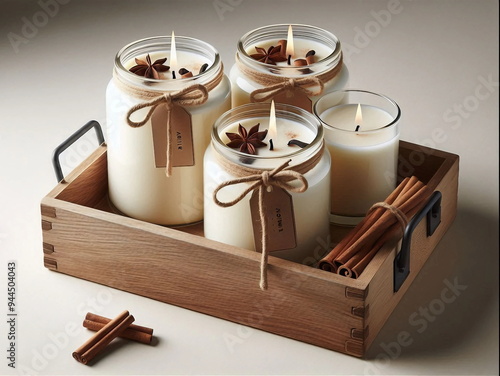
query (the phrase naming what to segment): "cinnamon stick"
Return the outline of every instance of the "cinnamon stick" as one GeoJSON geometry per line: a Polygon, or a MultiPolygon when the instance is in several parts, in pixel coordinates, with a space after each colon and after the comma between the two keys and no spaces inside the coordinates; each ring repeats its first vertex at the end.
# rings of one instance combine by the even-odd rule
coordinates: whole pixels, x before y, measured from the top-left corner
{"type": "Polygon", "coordinates": [[[324,260],[321,260],[318,266],[320,269],[331,272],[336,273],[338,269],[338,267],[332,262],[328,260],[322,259],[324,260]]]}
{"type": "MultiPolygon", "coordinates": [[[[385,209],[385,212],[373,225],[370,230],[361,235],[356,243],[355,243],[338,257],[338,260],[344,263],[362,248],[365,244],[370,243],[372,244],[392,226],[398,222],[397,218],[389,211],[385,209]]],[[[411,210],[423,203],[426,197],[425,192],[425,186],[418,189],[416,193],[413,187],[408,191],[414,192],[413,196],[409,196],[407,201],[401,203],[401,200],[396,199],[394,206],[396,207],[408,217],[414,215],[410,213],[411,210]]],[[[416,186],[420,186],[418,183],[416,186]]]]}
{"type": "Polygon", "coordinates": [[[335,272],[346,277],[357,278],[384,244],[403,233],[401,223],[396,215],[400,214],[407,218],[411,218],[420,210],[431,195],[430,190],[414,176],[410,178],[405,178],[387,198],[384,202],[387,206],[371,210],[365,217],[331,252],[320,261],[319,266],[322,269],[335,272]]]}
{"type": "MultiPolygon", "coordinates": [[[[402,229],[400,223],[394,223],[377,241],[370,251],[353,266],[351,268],[353,278],[357,278],[366,267],[373,258],[378,251],[382,248],[382,246],[392,239],[394,239],[404,233],[404,229],[402,229]]],[[[421,201],[421,205],[417,205],[408,212],[407,216],[410,218],[414,216],[423,206],[430,196],[429,190],[427,188],[428,194],[427,199],[421,201]]]]}
{"type": "Polygon", "coordinates": [[[338,274],[347,277],[353,277],[353,274],[351,269],[344,265],[342,265],[342,266],[338,268],[338,274]]]}
{"type": "MultiPolygon", "coordinates": [[[[339,261],[345,263],[345,259],[352,257],[353,254],[367,242],[377,239],[388,227],[397,222],[397,218],[389,211],[383,210],[382,215],[374,221],[368,219],[369,226],[369,230],[363,231],[360,235],[338,258],[339,261]]],[[[417,194],[423,186],[422,182],[416,181],[413,185],[409,181],[393,203],[387,202],[396,207],[404,213],[419,203],[422,198],[422,194],[417,194]]]]}
{"type": "MultiPolygon", "coordinates": [[[[337,272],[339,267],[345,263],[338,256],[351,246],[364,233],[373,226],[376,221],[380,218],[385,211],[383,208],[376,208],[359,223],[354,229],[350,231],[332,251],[320,261],[319,268],[329,271],[337,272]]],[[[414,184],[417,178],[414,177],[410,178],[405,178],[388,197],[386,200],[387,203],[392,204],[398,195],[402,193],[402,192],[408,184],[414,184]]]]}
{"type": "Polygon", "coordinates": [[[356,253],[351,257],[346,259],[343,263],[341,268],[339,266],[339,274],[341,274],[341,269],[343,270],[349,270],[352,275],[354,271],[353,269],[357,264],[367,257],[367,256],[370,252],[372,248],[372,244],[366,244],[361,247],[357,253],[356,253]]]}
{"type": "Polygon", "coordinates": [[[72,354],[75,359],[81,363],[86,364],[90,361],[109,344],[112,340],[120,335],[135,319],[128,311],[123,311],[122,313],[109,322],[93,336],[77,349],[72,354]]]}
{"type": "MultiPolygon", "coordinates": [[[[152,340],[153,334],[153,329],[146,327],[132,324],[120,334],[121,339],[122,338],[133,340],[142,343],[146,344],[150,344],[152,340]]],[[[111,319],[88,312],[83,322],[83,326],[88,329],[94,331],[98,331],[111,321],[111,319]]]]}
{"type": "MultiPolygon", "coordinates": [[[[375,222],[379,220],[380,218],[386,211],[382,208],[375,208],[371,213],[367,213],[367,215],[359,225],[354,228],[353,234],[350,238],[347,244],[343,245],[345,248],[349,247],[358,239],[360,235],[364,233],[373,226],[375,222]]],[[[405,178],[387,198],[385,202],[392,205],[395,202],[396,198],[408,189],[408,187],[414,184],[416,180],[411,178],[405,178]]]]}

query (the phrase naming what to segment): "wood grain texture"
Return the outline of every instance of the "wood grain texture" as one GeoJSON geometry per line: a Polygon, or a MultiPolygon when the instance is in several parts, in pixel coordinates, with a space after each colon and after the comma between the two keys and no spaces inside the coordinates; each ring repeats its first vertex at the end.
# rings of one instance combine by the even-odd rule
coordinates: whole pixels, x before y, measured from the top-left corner
{"type": "Polygon", "coordinates": [[[246,250],[230,247],[203,239],[195,243],[189,241],[189,234],[181,234],[175,238],[166,235],[176,230],[150,225],[134,226],[138,221],[128,218],[119,224],[106,221],[111,214],[89,217],[88,209],[69,203],[60,203],[52,230],[44,234],[45,242],[53,244],[55,249],[50,258],[56,262],[58,271],[109,286],[219,317],[339,351],[343,350],[345,340],[350,338],[351,328],[362,328],[362,318],[352,315],[351,307],[358,303],[358,299],[345,299],[345,285],[340,283],[341,277],[272,257],[269,263],[269,278],[270,290],[265,292],[259,289],[259,275],[260,255],[246,250]]]}
{"type": "MultiPolygon", "coordinates": [[[[402,158],[418,160],[419,165],[405,164],[405,171],[423,175],[427,183],[443,192],[443,222],[431,239],[423,234],[424,220],[419,226],[413,238],[414,250],[411,260],[412,273],[397,295],[392,292],[392,263],[397,249],[394,244],[387,244],[373,259],[359,279],[355,280],[274,257],[269,258],[269,291],[259,290],[260,254],[209,240],[203,237],[202,224],[174,229],[147,223],[113,213],[107,199],[106,149],[102,146],[42,200],[42,221],[51,223],[43,228],[44,264],[49,269],[235,322],[361,358],[437,243],[451,223],[456,211],[456,195],[458,171],[458,158],[447,153],[418,148],[418,152],[430,156],[422,163],[412,153],[416,146],[402,142],[402,158]]],[[[339,237],[333,228],[332,237],[339,237]]]]}
{"type": "MultiPolygon", "coordinates": [[[[59,200],[71,202],[90,207],[95,207],[107,193],[107,171],[106,146],[100,146],[74,170],[66,176],[64,180],[55,187],[47,196],[50,197],[57,197],[59,200]]],[[[49,215],[51,209],[42,205],[42,215],[49,215]]]]}

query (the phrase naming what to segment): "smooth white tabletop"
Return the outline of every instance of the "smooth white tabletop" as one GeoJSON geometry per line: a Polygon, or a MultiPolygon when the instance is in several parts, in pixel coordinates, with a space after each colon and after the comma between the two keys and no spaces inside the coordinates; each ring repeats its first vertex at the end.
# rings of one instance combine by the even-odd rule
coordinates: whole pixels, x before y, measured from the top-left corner
{"type": "MultiPolygon", "coordinates": [[[[368,1],[252,1],[248,0],[172,1],[102,1],[56,0],[22,1],[0,1],[0,217],[0,312],[4,312],[0,322],[0,374],[82,375],[87,374],[416,374],[498,374],[498,93],[498,2],[489,0],[435,1],[386,0],[368,1]],[[105,88],[110,78],[115,53],[126,43],[149,36],[175,34],[191,36],[209,42],[220,51],[227,70],[232,66],[238,38],[250,29],[275,23],[305,23],[328,29],[340,38],[351,76],[349,86],[385,94],[399,102],[403,114],[401,139],[461,155],[458,217],[371,346],[367,360],[362,360],[50,271],[43,266],[39,201],[57,184],[51,165],[51,152],[64,139],[89,120],[95,119],[105,126],[105,88]],[[154,347],[123,341],[90,367],[76,362],[70,354],[90,336],[80,325],[85,312],[92,311],[111,318],[124,309],[129,309],[139,324],[154,327],[158,342],[154,347]],[[9,334],[7,285],[9,260],[16,261],[17,293],[15,369],[8,367],[9,334]],[[457,289],[456,299],[443,303],[441,293],[452,283],[457,289]],[[403,346],[396,344],[402,332],[410,333],[403,346]],[[227,338],[238,337],[239,341],[229,346],[227,338]]],[[[91,148],[85,143],[67,154],[63,162],[66,173],[78,164],[91,148]]]]}

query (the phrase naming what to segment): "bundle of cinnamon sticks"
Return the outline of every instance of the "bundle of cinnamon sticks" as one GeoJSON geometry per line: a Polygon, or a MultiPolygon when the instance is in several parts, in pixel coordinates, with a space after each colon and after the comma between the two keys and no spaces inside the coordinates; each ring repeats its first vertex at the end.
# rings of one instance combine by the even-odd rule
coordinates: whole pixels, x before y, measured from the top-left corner
{"type": "Polygon", "coordinates": [[[319,268],[352,278],[358,278],[368,264],[383,245],[389,241],[402,236],[406,223],[425,205],[432,193],[428,187],[413,176],[405,178],[387,198],[384,202],[375,204],[362,221],[346,235],[332,251],[320,261],[319,268]]]}

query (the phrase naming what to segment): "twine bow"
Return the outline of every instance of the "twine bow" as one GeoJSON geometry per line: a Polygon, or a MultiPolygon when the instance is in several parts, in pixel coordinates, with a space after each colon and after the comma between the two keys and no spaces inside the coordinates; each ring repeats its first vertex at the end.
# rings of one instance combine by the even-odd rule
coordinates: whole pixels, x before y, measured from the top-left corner
{"type": "Polygon", "coordinates": [[[306,77],[302,78],[291,78],[287,80],[255,90],[251,93],[250,98],[252,102],[263,102],[273,98],[277,95],[283,92],[295,90],[302,91],[307,97],[320,95],[324,89],[323,81],[317,77],[306,77]],[[315,87],[315,90],[311,90],[310,87],[315,87]]]}
{"type": "Polygon", "coordinates": [[[289,164],[291,160],[288,160],[273,170],[243,177],[221,183],[213,192],[213,199],[216,204],[222,207],[229,207],[234,205],[240,201],[249,193],[258,189],[258,195],[259,211],[262,233],[261,232],[262,252],[260,270],[261,274],[260,279],[260,288],[266,291],[268,286],[267,279],[267,270],[268,258],[267,241],[268,237],[267,230],[267,219],[265,215],[264,204],[264,191],[270,189],[274,186],[278,187],[290,192],[300,193],[305,192],[308,188],[308,182],[301,173],[293,170],[284,170],[289,164]],[[241,194],[231,201],[225,202],[221,202],[217,197],[217,193],[226,186],[253,182],[253,184],[249,185],[241,194]],[[301,184],[298,186],[294,186],[288,183],[293,180],[298,180],[301,184]]]}
{"type": "Polygon", "coordinates": [[[192,106],[204,104],[208,99],[208,91],[206,87],[200,84],[195,84],[173,93],[166,93],[150,101],[141,103],[134,106],[127,112],[126,118],[128,125],[134,128],[137,128],[142,126],[148,122],[156,108],[161,105],[165,105],[167,110],[167,114],[166,129],[167,127],[166,174],[167,177],[171,176],[172,168],[172,146],[171,123],[171,112],[174,106],[192,106]],[[148,112],[142,121],[135,122],[131,120],[131,116],[136,112],[146,107],[150,107],[148,112]]]}

